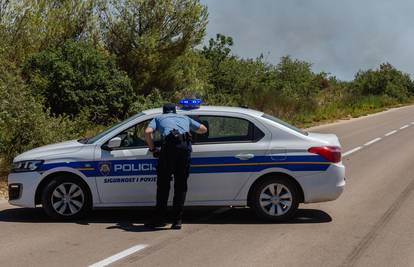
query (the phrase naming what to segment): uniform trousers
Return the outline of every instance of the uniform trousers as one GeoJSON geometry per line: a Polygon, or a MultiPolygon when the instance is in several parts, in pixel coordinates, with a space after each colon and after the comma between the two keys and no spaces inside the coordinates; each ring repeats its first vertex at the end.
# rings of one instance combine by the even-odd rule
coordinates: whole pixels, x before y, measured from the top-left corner
{"type": "Polygon", "coordinates": [[[158,216],[164,219],[166,215],[171,181],[174,178],[173,216],[173,220],[177,220],[181,219],[183,212],[183,208],[187,191],[187,182],[189,175],[191,156],[191,144],[190,140],[183,140],[184,135],[180,135],[181,138],[175,138],[168,135],[161,147],[157,168],[157,187],[156,208],[158,216]]]}

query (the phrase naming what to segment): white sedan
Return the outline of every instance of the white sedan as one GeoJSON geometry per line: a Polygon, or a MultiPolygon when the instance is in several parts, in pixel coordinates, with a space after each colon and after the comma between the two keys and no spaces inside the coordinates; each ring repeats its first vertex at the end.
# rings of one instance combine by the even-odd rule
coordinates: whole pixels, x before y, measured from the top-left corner
{"type": "MultiPolygon", "coordinates": [[[[250,206],[260,218],[273,221],[285,220],[293,215],[300,203],[308,203],[328,201],[337,199],[343,191],[345,184],[345,169],[341,161],[341,148],[337,137],[333,134],[321,134],[304,132],[276,118],[258,111],[245,108],[210,106],[193,107],[178,110],[179,113],[187,115],[201,122],[208,127],[208,133],[203,135],[193,134],[193,149],[186,206],[250,206]]],[[[8,178],[10,204],[25,207],[42,206],[49,216],[59,219],[70,219],[84,216],[91,208],[133,206],[150,206],[155,204],[156,180],[156,169],[157,161],[149,151],[144,141],[144,131],[150,120],[161,113],[161,109],[145,110],[91,138],[69,141],[40,147],[21,154],[14,159],[12,170],[8,178]]]]}

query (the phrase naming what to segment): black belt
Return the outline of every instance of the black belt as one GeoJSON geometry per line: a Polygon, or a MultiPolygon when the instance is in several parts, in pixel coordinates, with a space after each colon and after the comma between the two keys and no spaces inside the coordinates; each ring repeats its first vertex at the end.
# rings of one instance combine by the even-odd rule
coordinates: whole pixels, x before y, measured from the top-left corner
{"type": "Polygon", "coordinates": [[[191,134],[187,132],[182,134],[177,131],[172,130],[168,135],[162,137],[163,144],[165,142],[174,142],[172,143],[181,142],[186,142],[191,141],[191,134]]]}

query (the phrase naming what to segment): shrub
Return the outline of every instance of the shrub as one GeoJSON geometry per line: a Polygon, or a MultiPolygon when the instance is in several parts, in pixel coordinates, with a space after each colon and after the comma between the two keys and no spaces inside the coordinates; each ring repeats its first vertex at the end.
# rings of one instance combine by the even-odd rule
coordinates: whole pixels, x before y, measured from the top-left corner
{"type": "Polygon", "coordinates": [[[18,154],[32,148],[46,144],[69,139],[76,137],[83,132],[77,126],[82,125],[77,122],[72,122],[66,117],[59,116],[55,117],[50,116],[48,110],[44,111],[42,103],[31,94],[30,90],[27,89],[18,75],[13,71],[7,70],[3,68],[0,69],[0,158],[4,158],[5,163],[9,162],[18,154]]]}
{"type": "Polygon", "coordinates": [[[66,115],[75,116],[81,113],[82,110],[89,114],[89,118],[96,123],[107,123],[116,118],[122,118],[126,116],[130,105],[135,98],[130,81],[127,75],[118,69],[113,58],[104,54],[100,51],[94,48],[91,44],[84,42],[80,42],[68,41],[61,47],[51,50],[45,50],[30,57],[23,67],[23,72],[27,83],[33,94],[42,96],[46,107],[50,109],[53,114],[58,115],[66,115]]]}
{"type": "Polygon", "coordinates": [[[402,72],[396,69],[389,63],[385,63],[380,65],[379,69],[374,70],[360,71],[357,73],[355,79],[353,83],[354,90],[357,94],[370,95],[386,95],[390,97],[396,98],[400,100],[406,99],[410,94],[414,93],[414,85],[409,76],[409,75],[402,72]]]}

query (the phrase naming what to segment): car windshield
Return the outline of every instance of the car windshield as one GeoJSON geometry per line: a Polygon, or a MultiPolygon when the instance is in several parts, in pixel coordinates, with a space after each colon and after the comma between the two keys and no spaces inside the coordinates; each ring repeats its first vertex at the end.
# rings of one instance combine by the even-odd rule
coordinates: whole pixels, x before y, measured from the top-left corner
{"type": "Polygon", "coordinates": [[[115,130],[119,128],[140,116],[144,115],[144,113],[137,113],[137,114],[125,120],[120,122],[109,128],[99,133],[95,136],[90,138],[86,138],[80,139],[77,141],[84,144],[92,144],[104,136],[115,130]]]}
{"type": "Polygon", "coordinates": [[[263,114],[262,117],[277,123],[282,125],[288,128],[304,135],[308,135],[308,133],[307,132],[300,129],[284,121],[280,120],[280,119],[273,116],[267,114],[263,114]]]}

